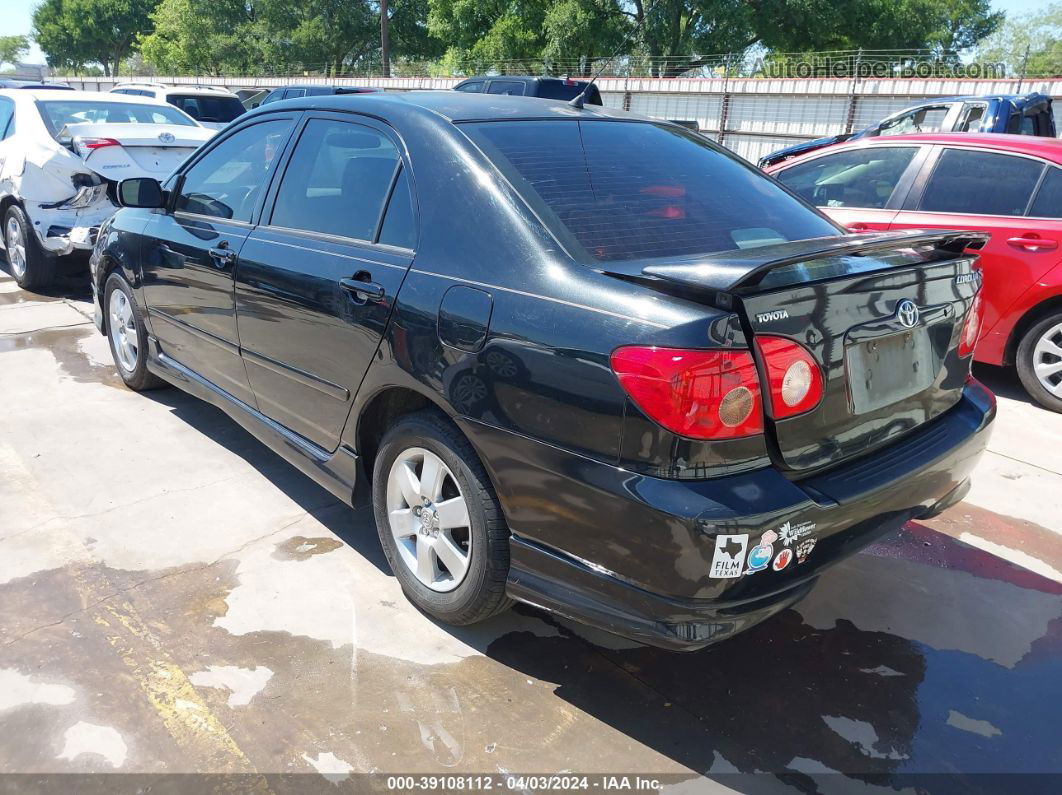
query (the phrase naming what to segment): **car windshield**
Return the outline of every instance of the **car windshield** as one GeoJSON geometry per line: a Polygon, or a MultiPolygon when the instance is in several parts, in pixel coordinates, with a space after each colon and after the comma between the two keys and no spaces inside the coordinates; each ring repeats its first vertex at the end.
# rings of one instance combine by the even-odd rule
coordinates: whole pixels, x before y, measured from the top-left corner
{"type": "Polygon", "coordinates": [[[165,105],[127,102],[112,102],[77,100],[44,100],[37,103],[42,115],[54,136],[58,135],[66,126],[83,123],[122,123],[167,124],[187,126],[196,126],[194,121],[173,108],[165,105]]]}
{"type": "Polygon", "coordinates": [[[560,239],[596,260],[625,260],[695,255],[839,234],[838,227],[795,198],[772,179],[698,135],[676,127],[644,122],[544,120],[470,123],[462,125],[560,239]]]}
{"type": "Polygon", "coordinates": [[[167,100],[173,105],[183,110],[197,120],[212,122],[230,122],[245,112],[245,108],[236,96],[221,96],[170,94],[167,100]]]}

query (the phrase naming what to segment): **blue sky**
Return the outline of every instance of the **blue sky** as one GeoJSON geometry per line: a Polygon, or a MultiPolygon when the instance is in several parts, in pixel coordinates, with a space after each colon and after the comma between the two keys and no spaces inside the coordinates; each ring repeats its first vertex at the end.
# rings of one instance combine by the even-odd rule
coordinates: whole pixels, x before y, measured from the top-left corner
{"type": "MultiPolygon", "coordinates": [[[[1,4],[5,7],[3,12],[5,23],[1,32],[6,35],[13,34],[28,34],[31,29],[31,17],[33,9],[41,0],[2,0],[1,4]]],[[[1035,9],[1043,5],[1043,0],[993,0],[992,4],[994,8],[1012,13],[1019,13],[1035,9]]],[[[43,57],[38,49],[34,46],[30,56],[27,60],[31,62],[43,62],[43,57]]]]}

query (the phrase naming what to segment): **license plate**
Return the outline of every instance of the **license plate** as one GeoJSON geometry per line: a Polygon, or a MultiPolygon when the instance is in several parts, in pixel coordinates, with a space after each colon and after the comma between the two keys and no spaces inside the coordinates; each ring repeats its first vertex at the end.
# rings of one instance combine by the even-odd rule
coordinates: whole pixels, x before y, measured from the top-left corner
{"type": "Polygon", "coordinates": [[[846,347],[846,364],[853,414],[864,414],[892,404],[928,389],[935,379],[938,367],[929,336],[925,327],[850,345],[846,347]]]}

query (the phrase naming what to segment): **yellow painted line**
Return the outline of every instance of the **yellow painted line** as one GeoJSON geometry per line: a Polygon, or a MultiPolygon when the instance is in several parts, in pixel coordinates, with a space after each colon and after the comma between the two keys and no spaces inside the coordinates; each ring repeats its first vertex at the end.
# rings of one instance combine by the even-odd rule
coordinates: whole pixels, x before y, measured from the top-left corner
{"type": "MultiPolygon", "coordinates": [[[[44,524],[30,532],[46,533],[56,552],[56,563],[66,558],[63,568],[73,582],[88,616],[99,629],[124,664],[177,746],[187,758],[182,760],[189,770],[213,773],[255,773],[254,766],[225,727],[201,697],[184,672],[165,651],[163,644],[105,571],[103,565],[93,560],[81,542],[63,521],[44,524]],[[70,549],[84,552],[84,560],[69,560],[70,549]]],[[[33,475],[9,446],[0,444],[0,501],[12,506],[16,501],[41,516],[59,516],[33,475]]],[[[256,780],[241,782],[241,788],[257,792],[269,792],[266,780],[262,776],[256,780]]]]}

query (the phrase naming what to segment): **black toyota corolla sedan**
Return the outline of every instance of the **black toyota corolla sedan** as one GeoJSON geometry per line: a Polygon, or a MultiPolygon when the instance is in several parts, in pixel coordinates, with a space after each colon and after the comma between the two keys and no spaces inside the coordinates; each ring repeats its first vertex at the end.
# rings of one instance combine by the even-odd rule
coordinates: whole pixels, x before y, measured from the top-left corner
{"type": "Polygon", "coordinates": [[[652,645],[689,650],[722,639],[785,608],[806,593],[820,572],[911,519],[931,516],[962,498],[995,416],[994,397],[969,374],[979,320],[978,232],[848,234],[751,165],[684,128],[598,107],[515,97],[436,92],[317,97],[274,103],[240,117],[161,184],[145,179],[121,182],[122,209],[101,230],[92,260],[98,324],[128,387],[141,391],[169,382],[220,407],[256,436],[346,502],[371,501],[386,557],[409,598],[426,613],[451,624],[475,623],[520,600],[652,645]]]}

